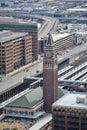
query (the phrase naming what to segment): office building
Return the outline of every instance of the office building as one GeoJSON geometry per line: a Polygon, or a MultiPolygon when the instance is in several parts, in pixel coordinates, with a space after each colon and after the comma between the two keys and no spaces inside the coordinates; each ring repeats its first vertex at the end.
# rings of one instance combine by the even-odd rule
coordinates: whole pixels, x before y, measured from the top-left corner
{"type": "Polygon", "coordinates": [[[0,73],[1,75],[10,73],[11,72],[15,70],[16,69],[20,68],[20,67],[28,64],[32,62],[32,37],[27,33],[17,33],[16,31],[16,33],[9,31],[2,31],[0,34],[0,73]]]}
{"type": "Polygon", "coordinates": [[[70,92],[72,93],[68,93],[61,98],[52,105],[52,113],[53,117],[52,115],[53,130],[87,130],[87,93],[75,92],[70,92]]]}
{"type": "Polygon", "coordinates": [[[30,22],[24,21],[21,19],[16,19],[18,18],[14,19],[13,17],[0,17],[0,31],[5,30],[10,30],[16,32],[26,32],[24,33],[28,32],[30,36],[31,34],[32,38],[32,51],[33,61],[38,59],[38,55],[39,51],[38,46],[38,30],[37,23],[30,22]]]}
{"type": "Polygon", "coordinates": [[[43,67],[43,90],[44,106],[44,110],[47,112],[51,112],[52,110],[52,103],[54,103],[58,98],[58,67],[57,60],[56,49],[54,45],[52,44],[54,44],[51,34],[49,34],[49,35],[46,47],[44,52],[43,67]]]}
{"type": "Polygon", "coordinates": [[[38,34],[36,30],[36,32],[34,31],[30,31],[28,32],[31,37],[32,35],[32,53],[33,61],[37,60],[38,58],[39,49],[38,44],[38,34]]]}
{"type": "Polygon", "coordinates": [[[73,40],[73,34],[67,33],[59,33],[57,34],[52,34],[53,40],[55,44],[56,49],[57,47],[57,52],[60,53],[67,49],[68,49],[72,48],[74,44],[73,43],[74,38],[73,40]]]}
{"type": "MultiPolygon", "coordinates": [[[[64,50],[73,48],[74,44],[74,35],[69,33],[63,33],[65,32],[61,33],[63,32],[59,33],[56,33],[52,34],[53,41],[58,53],[62,53],[64,50]]],[[[43,38],[45,39],[40,39],[39,42],[39,51],[40,53],[43,52],[46,45],[47,37],[43,38]]]]}

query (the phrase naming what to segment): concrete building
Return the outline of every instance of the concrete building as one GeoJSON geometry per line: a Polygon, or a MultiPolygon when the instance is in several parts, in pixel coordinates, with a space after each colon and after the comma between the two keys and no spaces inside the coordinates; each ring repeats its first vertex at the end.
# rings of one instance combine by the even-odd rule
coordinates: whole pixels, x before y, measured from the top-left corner
{"type": "Polygon", "coordinates": [[[62,33],[52,34],[53,40],[55,44],[55,46],[57,49],[58,54],[60,51],[60,53],[66,49],[68,49],[72,48],[74,44],[73,43],[74,39],[73,38],[73,34],[68,33],[64,33],[60,32],[62,33]]]}
{"type": "Polygon", "coordinates": [[[27,33],[14,33],[10,31],[2,31],[0,34],[0,74],[3,75],[3,74],[7,74],[15,70],[16,69],[20,68],[20,67],[28,64],[32,62],[32,37],[27,33]]]}
{"type": "Polygon", "coordinates": [[[52,116],[53,114],[52,120],[53,130],[87,130],[87,93],[75,92],[70,92],[72,93],[68,93],[61,98],[52,105],[52,116]]]}
{"type": "Polygon", "coordinates": [[[67,27],[68,32],[73,32],[86,31],[87,29],[87,28],[86,24],[68,24],[67,27]]]}
{"type": "Polygon", "coordinates": [[[58,98],[58,73],[57,75],[58,71],[57,56],[56,49],[54,45],[52,44],[54,44],[51,34],[49,34],[48,41],[47,40],[47,45],[44,52],[43,67],[43,90],[44,106],[44,110],[47,112],[51,112],[52,110],[52,103],[54,103],[58,98]]]}
{"type": "MultiPolygon", "coordinates": [[[[54,44],[56,48],[58,53],[60,53],[66,49],[72,48],[74,45],[74,38],[73,34],[67,33],[61,33],[63,32],[59,33],[52,34],[54,44]]],[[[39,43],[40,44],[39,47],[40,47],[39,50],[41,52],[43,52],[46,45],[47,38],[43,38],[45,39],[41,39],[39,43]]]]}
{"type": "Polygon", "coordinates": [[[82,44],[86,44],[87,42],[87,31],[78,31],[75,33],[76,45],[82,44]]]}

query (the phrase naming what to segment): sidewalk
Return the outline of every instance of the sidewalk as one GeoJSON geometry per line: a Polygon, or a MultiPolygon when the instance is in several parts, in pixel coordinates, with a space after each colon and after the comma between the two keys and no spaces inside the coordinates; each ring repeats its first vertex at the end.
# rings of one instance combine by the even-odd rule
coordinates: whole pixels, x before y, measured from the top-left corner
{"type": "Polygon", "coordinates": [[[52,120],[52,116],[53,115],[49,114],[48,115],[42,118],[38,121],[30,128],[27,130],[39,130],[52,120]]]}
{"type": "Polygon", "coordinates": [[[13,70],[15,71],[8,73],[10,74],[0,76],[0,79],[1,77],[3,81],[3,78],[10,76],[12,76],[24,70],[25,70],[30,67],[42,61],[43,60],[38,60],[36,61],[35,61],[27,65],[21,67],[16,70],[13,70]]]}

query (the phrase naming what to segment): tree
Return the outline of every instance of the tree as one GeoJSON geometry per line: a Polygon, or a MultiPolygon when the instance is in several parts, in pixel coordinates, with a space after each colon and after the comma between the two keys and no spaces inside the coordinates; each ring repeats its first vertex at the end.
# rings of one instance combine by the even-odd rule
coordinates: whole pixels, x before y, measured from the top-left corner
{"type": "Polygon", "coordinates": [[[17,128],[13,128],[12,130],[19,130],[17,128]]]}

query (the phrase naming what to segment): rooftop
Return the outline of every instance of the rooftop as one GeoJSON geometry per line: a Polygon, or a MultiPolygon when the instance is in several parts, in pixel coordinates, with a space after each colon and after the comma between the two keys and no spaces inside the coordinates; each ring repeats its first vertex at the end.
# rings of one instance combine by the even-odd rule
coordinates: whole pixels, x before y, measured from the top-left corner
{"type": "Polygon", "coordinates": [[[82,99],[82,98],[86,98],[87,94],[87,93],[75,92],[70,92],[72,93],[68,93],[58,100],[53,104],[53,108],[61,106],[59,107],[63,106],[61,107],[70,107],[74,108],[87,109],[87,104],[86,104],[82,102],[77,103],[77,99],[78,97],[82,99]]]}
{"type": "MultiPolygon", "coordinates": [[[[33,89],[27,93],[20,97],[8,104],[8,106],[13,106],[20,107],[18,106],[25,107],[29,107],[30,108],[34,106],[35,105],[36,105],[42,101],[43,97],[43,89],[42,88],[38,86],[37,88],[33,89]]],[[[60,88],[58,88],[58,98],[62,97],[66,92],[67,94],[67,91],[65,91],[60,88]]]]}
{"type": "Polygon", "coordinates": [[[32,21],[28,21],[19,19],[15,19],[11,17],[3,17],[5,18],[1,17],[0,18],[0,31],[5,30],[9,30],[16,31],[21,32],[19,31],[26,32],[31,32],[29,31],[37,32],[37,23],[36,23],[32,21]]]}
{"type": "Polygon", "coordinates": [[[58,39],[59,40],[68,36],[72,34],[68,33],[58,33],[56,34],[52,34],[53,40],[55,43],[58,39]]]}
{"type": "Polygon", "coordinates": [[[36,88],[26,94],[21,97],[20,97],[9,104],[7,105],[10,106],[15,106],[28,107],[32,107],[41,101],[42,101],[42,94],[43,96],[42,92],[43,94],[42,89],[43,88],[39,87],[37,88],[36,88]]]}
{"type": "Polygon", "coordinates": [[[9,31],[4,31],[6,30],[0,32],[0,42],[4,42],[15,39],[15,38],[19,38],[28,34],[29,33],[25,33],[15,32],[16,33],[9,31]]]}

